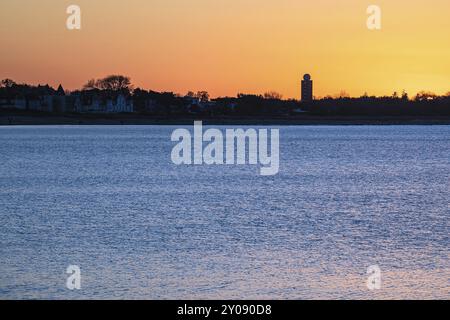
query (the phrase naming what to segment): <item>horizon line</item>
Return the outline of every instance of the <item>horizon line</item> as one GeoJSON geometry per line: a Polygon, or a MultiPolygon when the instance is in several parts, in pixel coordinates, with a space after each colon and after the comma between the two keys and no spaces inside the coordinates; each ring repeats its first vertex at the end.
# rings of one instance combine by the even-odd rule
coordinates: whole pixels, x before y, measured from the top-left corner
{"type": "MultiPolygon", "coordinates": [[[[390,94],[379,95],[371,94],[367,91],[359,95],[352,95],[345,89],[341,89],[339,93],[320,95],[314,95],[314,100],[318,100],[332,98],[332,99],[347,98],[351,98],[374,97],[379,98],[394,97],[395,93],[399,97],[406,93],[407,97],[414,97],[420,94],[431,94],[437,97],[443,97],[450,96],[450,87],[447,92],[439,93],[435,91],[427,89],[418,90],[415,94],[410,95],[410,93],[405,90],[399,91],[395,90],[390,94]]],[[[5,77],[7,78],[0,79],[0,81],[7,80],[11,80],[18,85],[26,85],[34,87],[44,86],[48,86],[54,89],[62,86],[65,92],[70,93],[80,91],[88,91],[82,87],[66,89],[62,82],[54,82],[58,85],[52,85],[48,83],[34,82],[16,82],[13,78],[5,77]]],[[[262,93],[259,93],[239,91],[233,96],[225,95],[218,95],[209,98],[213,99],[228,98],[237,98],[240,94],[247,95],[263,96],[267,94],[275,93],[281,95],[280,100],[297,100],[301,101],[301,97],[286,97],[277,90],[268,90],[262,93]]],[[[159,93],[171,93],[177,96],[185,97],[191,92],[195,93],[202,92],[210,92],[207,90],[189,90],[185,94],[171,90],[156,90],[131,84],[131,85],[128,89],[132,92],[137,89],[156,92],[159,93]]],[[[105,76],[107,77],[112,75],[112,74],[105,76]]],[[[302,83],[300,79],[299,84],[302,83]]],[[[130,79],[130,77],[124,76],[130,79]]]]}

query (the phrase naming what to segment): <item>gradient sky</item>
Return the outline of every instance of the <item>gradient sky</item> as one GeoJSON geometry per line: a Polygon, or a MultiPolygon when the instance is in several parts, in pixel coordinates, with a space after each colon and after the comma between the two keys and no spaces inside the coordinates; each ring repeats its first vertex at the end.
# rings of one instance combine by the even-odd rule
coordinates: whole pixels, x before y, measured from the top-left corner
{"type": "Polygon", "coordinates": [[[278,91],[287,98],[299,98],[299,82],[305,72],[311,73],[315,82],[315,96],[334,95],[344,90],[355,97],[364,93],[382,95],[405,89],[411,96],[420,90],[429,90],[442,95],[450,90],[450,0],[444,0],[215,0],[59,0],[0,0],[0,78],[11,78],[18,82],[61,84],[67,89],[80,88],[88,79],[118,73],[130,76],[135,86],[161,91],[172,91],[183,94],[188,91],[207,90],[214,96],[235,95],[239,92],[250,93],[263,93],[270,90],[278,91]],[[371,4],[379,4],[383,13],[382,31],[369,31],[366,26],[366,9],[371,4]],[[82,31],[70,31],[66,29],[66,7],[71,4],[80,5],[82,12],[82,31]]]}

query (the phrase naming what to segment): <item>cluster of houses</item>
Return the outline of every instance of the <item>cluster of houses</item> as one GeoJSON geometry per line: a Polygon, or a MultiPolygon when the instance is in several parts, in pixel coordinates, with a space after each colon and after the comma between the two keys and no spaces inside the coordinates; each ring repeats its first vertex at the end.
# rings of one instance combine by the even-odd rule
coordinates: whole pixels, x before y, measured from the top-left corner
{"type": "Polygon", "coordinates": [[[61,85],[56,90],[48,85],[33,87],[25,85],[18,85],[11,88],[1,88],[0,93],[0,109],[13,109],[44,112],[59,113],[125,113],[142,112],[157,113],[161,112],[180,113],[186,112],[191,113],[203,112],[211,109],[216,105],[215,101],[206,101],[194,96],[189,96],[181,97],[171,93],[160,93],[142,90],[137,94],[132,95],[127,91],[117,91],[93,89],[78,91],[67,93],[61,85]]]}
{"type": "Polygon", "coordinates": [[[94,89],[95,90],[76,92],[68,96],[68,101],[72,103],[68,107],[65,112],[90,113],[134,113],[134,107],[132,98],[128,93],[120,92],[102,91],[94,89]]]}
{"type": "Polygon", "coordinates": [[[133,101],[129,93],[121,92],[105,91],[95,90],[79,91],[67,94],[61,85],[56,90],[47,85],[43,86],[40,85],[36,87],[24,87],[0,91],[0,108],[14,109],[45,112],[66,113],[130,113],[134,112],[133,101]]]}
{"type": "Polygon", "coordinates": [[[208,92],[188,93],[185,97],[169,92],[158,92],[136,89],[132,93],[127,89],[113,90],[88,89],[67,93],[61,85],[56,89],[46,85],[32,86],[23,84],[14,84],[0,86],[0,109],[11,109],[55,113],[91,113],[95,114],[136,113],[170,116],[193,114],[208,114],[212,116],[234,114],[250,115],[267,114],[287,114],[298,107],[297,102],[265,97],[258,95],[248,95],[240,94],[236,97],[228,97],[209,99],[208,92]]]}

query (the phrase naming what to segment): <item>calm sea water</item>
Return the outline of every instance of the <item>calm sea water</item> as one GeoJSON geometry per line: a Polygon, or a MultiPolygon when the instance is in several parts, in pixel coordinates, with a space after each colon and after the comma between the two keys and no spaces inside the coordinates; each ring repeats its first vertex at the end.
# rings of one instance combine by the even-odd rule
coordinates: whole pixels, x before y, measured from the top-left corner
{"type": "Polygon", "coordinates": [[[0,298],[65,299],[100,298],[124,299],[291,299],[344,298],[353,299],[450,298],[449,222],[450,214],[450,126],[297,126],[280,128],[280,173],[273,177],[262,177],[255,166],[218,166],[177,167],[170,162],[172,144],[170,136],[175,126],[59,126],[31,127],[0,127],[0,298]],[[66,268],[70,265],[80,265],[82,290],[70,292],[66,287],[66,268]],[[382,272],[382,290],[371,291],[366,288],[367,267],[378,264],[382,272]]]}

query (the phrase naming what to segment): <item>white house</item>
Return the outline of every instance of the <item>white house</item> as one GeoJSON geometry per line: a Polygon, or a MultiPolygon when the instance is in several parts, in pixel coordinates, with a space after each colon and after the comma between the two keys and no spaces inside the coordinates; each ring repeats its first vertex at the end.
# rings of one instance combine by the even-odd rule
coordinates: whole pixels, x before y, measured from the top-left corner
{"type": "Polygon", "coordinates": [[[75,97],[75,106],[74,111],[82,113],[131,113],[134,111],[132,99],[125,96],[126,95],[120,94],[114,96],[102,94],[101,92],[91,92],[89,93],[83,93],[75,97]]]}
{"type": "Polygon", "coordinates": [[[108,98],[106,101],[106,108],[105,112],[110,113],[131,113],[134,111],[132,99],[128,99],[122,94],[120,94],[114,98],[108,98]]]}

